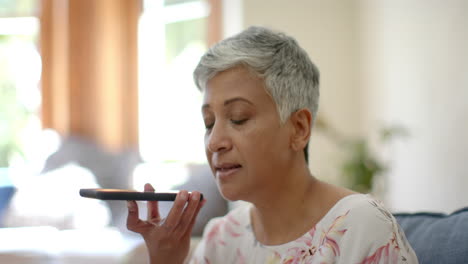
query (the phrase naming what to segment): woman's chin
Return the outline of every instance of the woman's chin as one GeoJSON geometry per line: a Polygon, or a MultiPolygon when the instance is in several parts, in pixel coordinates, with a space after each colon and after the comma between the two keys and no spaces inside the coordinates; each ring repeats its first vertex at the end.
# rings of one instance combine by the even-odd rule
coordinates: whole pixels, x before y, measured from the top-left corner
{"type": "Polygon", "coordinates": [[[227,192],[221,192],[221,194],[224,199],[232,202],[236,201],[241,200],[241,199],[237,193],[227,192]]]}
{"type": "Polygon", "coordinates": [[[233,201],[232,202],[240,200],[244,200],[243,197],[244,196],[238,188],[231,188],[234,186],[222,186],[218,185],[218,188],[220,193],[223,198],[229,201],[233,201]]]}

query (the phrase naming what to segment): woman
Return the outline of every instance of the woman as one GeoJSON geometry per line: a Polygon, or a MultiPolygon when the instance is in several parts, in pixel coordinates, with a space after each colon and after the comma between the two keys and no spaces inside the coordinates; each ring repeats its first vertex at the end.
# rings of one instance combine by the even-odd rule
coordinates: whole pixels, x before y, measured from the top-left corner
{"type": "MultiPolygon", "coordinates": [[[[320,181],[311,174],[307,161],[307,148],[314,120],[317,114],[319,94],[319,72],[306,53],[293,38],[261,27],[252,27],[239,34],[222,41],[210,49],[201,59],[194,73],[195,82],[204,95],[202,113],[206,128],[205,145],[207,158],[220,192],[229,201],[243,200],[249,203],[234,210],[224,217],[211,220],[206,226],[202,240],[192,258],[192,263],[417,263],[416,256],[392,215],[368,195],[361,194],[320,181]]],[[[188,253],[191,228],[198,212],[206,201],[199,202],[199,193],[193,192],[190,198],[186,191],[181,191],[166,220],[162,222],[157,212],[157,203],[148,204],[150,221],[138,220],[136,203],[129,202],[128,228],[142,234],[149,249],[151,263],[182,263],[188,253]]],[[[148,185],[145,190],[153,191],[152,187],[148,185]]]]}

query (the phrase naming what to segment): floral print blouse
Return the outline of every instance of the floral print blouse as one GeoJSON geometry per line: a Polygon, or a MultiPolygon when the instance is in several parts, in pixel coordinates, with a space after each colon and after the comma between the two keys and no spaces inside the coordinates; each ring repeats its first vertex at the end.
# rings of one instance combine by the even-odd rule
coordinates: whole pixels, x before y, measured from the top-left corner
{"type": "Polygon", "coordinates": [[[345,197],[338,201],[322,219],[311,229],[301,237],[295,240],[284,244],[271,246],[263,245],[255,239],[250,220],[250,205],[237,208],[225,216],[211,220],[206,226],[203,237],[191,260],[190,264],[234,264],[257,263],[275,264],[316,263],[418,263],[417,257],[395,219],[380,203],[369,195],[359,194],[354,194],[345,197]]]}

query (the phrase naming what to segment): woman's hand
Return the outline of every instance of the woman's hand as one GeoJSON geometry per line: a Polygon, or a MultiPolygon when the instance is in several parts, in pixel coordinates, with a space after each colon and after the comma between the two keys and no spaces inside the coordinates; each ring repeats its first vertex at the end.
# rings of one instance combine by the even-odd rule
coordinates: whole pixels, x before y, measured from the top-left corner
{"type": "MultiPolygon", "coordinates": [[[[182,264],[190,249],[190,242],[191,232],[195,222],[196,217],[206,200],[200,201],[200,192],[193,192],[190,194],[186,191],[180,191],[177,195],[176,199],[166,219],[161,219],[159,212],[157,201],[147,201],[148,216],[148,220],[144,221],[139,219],[138,206],[135,201],[128,201],[128,206],[129,212],[127,220],[127,228],[142,235],[148,249],[151,264],[170,263],[182,264]]],[[[148,192],[154,192],[154,188],[150,184],[146,184],[144,190],[148,192]]]]}

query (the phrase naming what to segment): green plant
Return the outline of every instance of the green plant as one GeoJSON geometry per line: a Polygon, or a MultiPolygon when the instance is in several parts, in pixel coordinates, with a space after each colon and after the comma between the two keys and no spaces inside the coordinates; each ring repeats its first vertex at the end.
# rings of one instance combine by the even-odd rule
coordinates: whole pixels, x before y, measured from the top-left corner
{"type": "MultiPolygon", "coordinates": [[[[333,128],[323,119],[318,119],[316,125],[317,129],[322,132],[335,142],[344,153],[344,158],[339,165],[340,172],[345,180],[347,187],[358,192],[367,193],[371,191],[376,177],[389,169],[389,165],[379,157],[372,149],[370,145],[370,139],[366,137],[347,137],[333,128]]],[[[378,144],[382,147],[388,144],[394,139],[408,136],[408,132],[404,127],[396,125],[384,127],[378,131],[378,144]]]]}
{"type": "Polygon", "coordinates": [[[349,141],[345,147],[347,157],[346,157],[341,165],[341,171],[346,180],[349,188],[356,191],[366,193],[371,190],[375,176],[385,171],[387,168],[370,150],[368,144],[365,139],[355,139],[349,141]]]}

